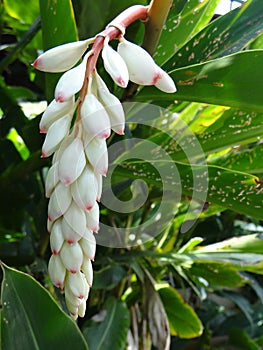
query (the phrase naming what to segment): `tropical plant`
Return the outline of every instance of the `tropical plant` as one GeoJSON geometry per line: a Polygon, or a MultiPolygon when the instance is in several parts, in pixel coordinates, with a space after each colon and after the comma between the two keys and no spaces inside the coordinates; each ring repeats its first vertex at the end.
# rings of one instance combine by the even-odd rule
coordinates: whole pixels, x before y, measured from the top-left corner
{"type": "MultiPolygon", "coordinates": [[[[138,3],[132,0],[94,2],[85,0],[28,1],[4,0],[1,10],[1,38],[0,85],[1,95],[0,124],[1,170],[0,252],[2,271],[0,334],[2,349],[196,349],[260,349],[263,343],[262,332],[262,283],[263,247],[261,235],[263,228],[262,143],[263,125],[262,120],[263,4],[262,0],[248,0],[239,8],[217,18],[214,13],[219,0],[139,1],[147,15],[134,18],[126,29],[125,39],[143,47],[152,55],[157,65],[170,75],[177,88],[177,92],[168,93],[153,86],[138,85],[131,81],[125,89],[110,79],[119,67],[105,70],[100,56],[97,63],[97,72],[112,94],[122,101],[126,120],[125,135],[112,134],[108,139],[109,166],[100,204],[100,232],[96,235],[97,247],[96,258],[93,263],[94,275],[85,316],[75,321],[69,315],[63,292],[53,286],[47,268],[51,253],[46,219],[48,208],[45,185],[52,159],[40,157],[44,139],[38,128],[46,105],[52,101],[60,73],[42,73],[31,65],[43,51],[68,43],[95,37],[121,12],[138,3]]],[[[141,73],[142,83],[146,78],[146,66],[141,73]]],[[[117,41],[113,40],[109,43],[115,50],[117,41]]],[[[142,65],[138,57],[137,66],[142,65]]]]}

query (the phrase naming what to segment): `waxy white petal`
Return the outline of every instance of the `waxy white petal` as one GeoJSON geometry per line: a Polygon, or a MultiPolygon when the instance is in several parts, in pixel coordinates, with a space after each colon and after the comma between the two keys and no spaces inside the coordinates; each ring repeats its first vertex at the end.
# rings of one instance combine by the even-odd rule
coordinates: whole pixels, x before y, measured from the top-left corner
{"type": "Polygon", "coordinates": [[[104,106],[108,115],[110,119],[111,127],[111,129],[117,133],[117,134],[122,135],[124,134],[125,122],[125,116],[123,108],[121,103],[117,97],[109,92],[109,91],[103,88],[98,88],[98,95],[100,100],[104,106]]]}
{"type": "Polygon", "coordinates": [[[65,149],[62,154],[59,160],[58,171],[59,178],[63,184],[67,186],[74,182],[78,178],[82,172],[86,164],[86,160],[82,142],[79,138],[75,138],[65,149]]]}
{"type": "Polygon", "coordinates": [[[111,132],[110,129],[111,128],[110,124],[110,120],[108,114],[103,106],[93,94],[86,94],[85,98],[81,107],[81,117],[83,125],[87,132],[94,136],[105,139],[109,137],[111,132]]]}
{"type": "Polygon", "coordinates": [[[89,44],[89,40],[73,42],[57,46],[48,50],[42,54],[37,58],[33,64],[35,68],[41,71],[48,72],[63,72],[73,67],[80,59],[86,50],[89,44]]]}
{"type": "Polygon", "coordinates": [[[78,240],[79,239],[84,235],[86,228],[86,218],[84,210],[78,207],[74,201],[72,201],[70,206],[67,211],[64,215],[63,219],[63,223],[62,225],[64,229],[64,222],[67,223],[68,227],[73,231],[79,236],[78,240]]]}
{"type": "MultiPolygon", "coordinates": [[[[63,217],[61,225],[62,226],[63,238],[68,244],[74,244],[78,242],[81,238],[82,236],[73,229],[71,224],[63,217]]],[[[83,233],[84,234],[85,230],[83,233]]]]}
{"type": "Polygon", "coordinates": [[[80,271],[81,266],[83,262],[83,255],[82,250],[79,244],[80,243],[71,244],[67,244],[69,243],[65,242],[62,247],[60,254],[61,259],[67,270],[74,274],[80,271]]]}
{"type": "Polygon", "coordinates": [[[112,48],[107,44],[103,46],[102,52],[102,56],[104,64],[105,69],[109,74],[112,78],[116,84],[124,88],[128,86],[127,85],[129,80],[129,75],[127,67],[124,61],[120,55],[112,48]]]}
{"type": "Polygon", "coordinates": [[[99,210],[99,206],[97,202],[96,202],[94,206],[93,206],[91,210],[86,212],[87,228],[94,232],[98,232],[99,228],[99,217],[100,213],[99,210]]]}
{"type": "Polygon", "coordinates": [[[64,237],[62,231],[61,219],[59,219],[55,221],[52,227],[50,235],[50,245],[52,253],[55,255],[59,254],[60,251],[64,242],[64,237]]]}
{"type": "Polygon", "coordinates": [[[85,316],[86,308],[86,300],[83,300],[81,304],[79,306],[78,311],[78,315],[79,317],[83,317],[85,316]]]}
{"type": "Polygon", "coordinates": [[[72,294],[76,296],[77,298],[86,300],[88,293],[90,288],[86,280],[85,276],[82,272],[78,271],[77,273],[69,273],[66,280],[66,288],[70,290],[72,294]]]}
{"type": "Polygon", "coordinates": [[[174,93],[178,90],[177,89],[173,80],[167,73],[160,68],[161,74],[162,74],[160,79],[156,82],[155,86],[162,91],[168,93],[174,93]]]}
{"type": "Polygon", "coordinates": [[[96,173],[96,175],[95,173],[98,185],[97,197],[97,201],[100,201],[102,193],[102,189],[103,185],[102,176],[100,174],[96,173]]]}
{"type": "Polygon", "coordinates": [[[118,46],[118,52],[124,60],[127,66],[129,74],[129,77],[131,81],[137,84],[144,85],[155,85],[157,81],[161,78],[161,75],[158,67],[148,52],[141,47],[135,44],[123,39],[123,40],[118,46]]]}
{"type": "Polygon", "coordinates": [[[93,283],[93,272],[92,263],[90,259],[83,259],[83,263],[81,267],[81,269],[84,274],[89,285],[91,287],[93,283]]]}
{"type": "Polygon", "coordinates": [[[52,283],[56,286],[62,289],[64,285],[64,281],[66,273],[66,270],[64,265],[59,255],[52,255],[49,261],[48,268],[48,270],[52,283]]]}
{"type": "Polygon", "coordinates": [[[59,182],[52,194],[49,201],[48,208],[48,217],[50,221],[53,221],[57,219],[64,214],[67,210],[71,202],[72,198],[70,188],[66,187],[63,183],[59,182]]]}
{"type": "Polygon", "coordinates": [[[82,173],[75,182],[71,185],[71,189],[72,195],[74,200],[81,209],[86,210],[90,210],[94,205],[96,201],[98,190],[98,185],[97,180],[92,167],[90,165],[86,165],[82,173]]]}
{"type": "Polygon", "coordinates": [[[45,181],[45,194],[47,198],[49,198],[55,187],[58,183],[59,179],[58,174],[58,162],[57,162],[53,164],[48,171],[45,181]]]}
{"type": "Polygon", "coordinates": [[[49,156],[55,152],[55,151],[59,146],[62,141],[68,133],[69,131],[71,120],[71,116],[69,115],[65,115],[64,117],[60,118],[53,123],[49,128],[45,138],[44,143],[42,147],[42,157],[44,158],[49,156]]]}
{"type": "Polygon", "coordinates": [[[87,60],[90,54],[89,52],[88,54],[86,54],[82,62],[76,67],[64,73],[59,80],[56,86],[55,91],[55,98],[57,102],[63,102],[68,100],[72,98],[72,96],[79,92],[84,82],[86,68],[87,60]]]}
{"type": "Polygon", "coordinates": [[[41,118],[39,126],[41,134],[42,133],[46,133],[51,124],[55,122],[58,119],[62,117],[67,114],[73,114],[75,105],[75,100],[73,95],[70,99],[64,102],[56,102],[56,99],[52,100],[50,104],[48,105],[41,118]]]}
{"type": "MultiPolygon", "coordinates": [[[[84,237],[79,241],[79,243],[82,249],[83,253],[87,259],[94,260],[95,256],[96,248],[96,241],[94,236],[91,230],[87,229],[87,230],[84,237]]],[[[84,257],[83,261],[83,263],[85,259],[84,257]]]]}
{"type": "Polygon", "coordinates": [[[95,173],[102,174],[100,175],[106,176],[108,168],[108,154],[106,140],[87,134],[85,140],[85,153],[91,165],[93,166],[95,173]]]}

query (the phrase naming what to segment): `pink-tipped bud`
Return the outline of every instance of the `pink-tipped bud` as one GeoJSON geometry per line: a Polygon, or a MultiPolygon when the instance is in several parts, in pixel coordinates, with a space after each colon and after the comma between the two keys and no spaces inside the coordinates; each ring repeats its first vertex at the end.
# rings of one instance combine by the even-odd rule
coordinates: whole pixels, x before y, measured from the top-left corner
{"type": "Polygon", "coordinates": [[[82,250],[79,244],[80,243],[71,244],[67,244],[69,243],[65,242],[62,247],[60,254],[61,259],[66,269],[72,273],[73,274],[79,272],[82,264],[83,262],[83,255],[82,250]]]}
{"type": "MultiPolygon", "coordinates": [[[[87,229],[84,236],[79,242],[80,246],[81,246],[83,253],[86,258],[90,260],[94,260],[95,256],[96,248],[96,241],[94,236],[91,230],[87,229]]],[[[86,259],[83,259],[83,263],[84,261],[86,259]]]]}
{"type": "Polygon", "coordinates": [[[70,205],[72,198],[70,188],[67,187],[60,182],[57,185],[50,198],[48,206],[48,217],[50,221],[53,221],[57,219],[65,213],[70,205]]]}
{"type": "Polygon", "coordinates": [[[62,289],[64,285],[65,276],[66,274],[66,270],[64,265],[59,255],[52,255],[49,261],[48,268],[49,273],[52,283],[59,288],[62,289]]]}
{"type": "Polygon", "coordinates": [[[100,213],[99,210],[99,206],[96,202],[92,209],[84,214],[86,214],[87,226],[87,228],[94,232],[98,232],[99,228],[99,217],[100,213]]]}
{"type": "Polygon", "coordinates": [[[93,271],[92,264],[90,259],[82,259],[84,260],[82,265],[81,269],[85,276],[89,286],[91,287],[93,283],[93,271]]]}
{"type": "Polygon", "coordinates": [[[86,218],[85,213],[82,209],[78,207],[74,201],[72,201],[67,211],[64,215],[62,227],[64,223],[67,223],[67,226],[78,235],[78,239],[79,239],[84,235],[86,228],[86,218]]]}
{"type": "Polygon", "coordinates": [[[85,316],[86,308],[86,302],[84,299],[81,304],[79,306],[78,311],[78,315],[79,317],[83,317],[85,316]]]}
{"type": "Polygon", "coordinates": [[[81,64],[64,73],[59,80],[56,86],[55,91],[55,98],[57,102],[64,102],[70,99],[78,92],[79,92],[82,86],[84,81],[86,68],[87,60],[90,54],[89,52],[84,58],[81,64]]]}
{"type": "Polygon", "coordinates": [[[88,47],[89,41],[85,39],[85,41],[72,42],[58,46],[48,50],[39,56],[33,63],[33,67],[41,71],[48,72],[63,72],[73,67],[80,59],[88,47]]]}
{"type": "Polygon", "coordinates": [[[155,85],[157,81],[161,78],[159,67],[155,63],[151,56],[150,56],[148,52],[141,47],[135,44],[123,39],[121,43],[119,43],[118,48],[118,52],[124,60],[126,64],[128,69],[129,75],[131,81],[137,84],[144,85],[155,85]]]}
{"type": "Polygon", "coordinates": [[[72,97],[72,98],[64,102],[56,102],[56,100],[54,100],[48,105],[41,118],[39,126],[41,134],[42,133],[46,133],[51,124],[55,122],[58,119],[62,117],[67,114],[73,115],[75,104],[75,100],[73,96],[72,97]]]}
{"type": "Polygon", "coordinates": [[[42,147],[42,155],[46,157],[47,157],[54,153],[59,146],[62,141],[68,133],[69,131],[71,120],[71,116],[69,115],[65,115],[65,116],[57,120],[50,126],[46,135],[44,143],[42,147]]]}
{"type": "Polygon", "coordinates": [[[59,160],[58,171],[59,178],[63,184],[67,186],[74,182],[80,175],[85,167],[86,163],[85,155],[82,142],[80,138],[75,138],[66,148],[63,152],[59,160]]]}
{"type": "Polygon", "coordinates": [[[123,108],[121,103],[117,97],[109,92],[109,91],[103,88],[99,88],[98,91],[98,95],[100,100],[104,106],[108,115],[110,119],[111,127],[111,129],[117,133],[117,134],[122,135],[124,134],[125,122],[125,117],[123,108]]]}
{"type": "Polygon", "coordinates": [[[83,273],[79,271],[80,272],[74,273],[76,274],[69,273],[66,280],[66,284],[65,289],[69,289],[72,294],[77,298],[86,300],[88,296],[89,290],[90,288],[83,273]]]}
{"type": "Polygon", "coordinates": [[[129,80],[129,75],[127,67],[122,57],[112,48],[107,44],[103,48],[102,52],[102,56],[104,64],[105,69],[109,74],[111,76],[115,83],[121,87],[126,88],[129,80]]]}
{"type": "Polygon", "coordinates": [[[64,242],[64,238],[63,236],[61,223],[61,219],[59,219],[55,221],[52,227],[50,237],[50,245],[52,253],[55,255],[59,254],[60,251],[64,242]]]}
{"type": "Polygon", "coordinates": [[[79,177],[71,186],[71,190],[73,198],[76,203],[81,209],[86,210],[90,210],[94,205],[96,201],[98,190],[98,185],[96,177],[92,168],[90,165],[86,165],[82,173],[79,177]]]}
{"type": "Polygon", "coordinates": [[[110,129],[111,128],[110,124],[110,120],[108,114],[103,106],[98,100],[95,95],[91,94],[86,94],[85,98],[81,107],[81,117],[83,125],[87,132],[94,136],[105,139],[109,137],[111,132],[110,129]]]}
{"type": "Polygon", "coordinates": [[[48,171],[45,181],[45,194],[47,198],[49,198],[55,187],[58,183],[59,180],[58,175],[58,162],[57,162],[53,164],[48,171]]]}
{"type": "Polygon", "coordinates": [[[177,89],[173,80],[167,73],[160,68],[159,67],[161,74],[161,78],[156,82],[155,86],[162,91],[168,93],[174,93],[178,90],[177,89]]]}
{"type": "Polygon", "coordinates": [[[85,152],[88,159],[92,166],[93,166],[95,173],[105,176],[107,172],[108,168],[108,154],[106,140],[95,137],[90,136],[92,135],[87,134],[85,140],[85,152]]]}
{"type": "Polygon", "coordinates": [[[97,197],[97,201],[100,201],[101,199],[102,191],[103,183],[102,179],[102,175],[96,173],[96,175],[95,173],[98,185],[97,197]]]}

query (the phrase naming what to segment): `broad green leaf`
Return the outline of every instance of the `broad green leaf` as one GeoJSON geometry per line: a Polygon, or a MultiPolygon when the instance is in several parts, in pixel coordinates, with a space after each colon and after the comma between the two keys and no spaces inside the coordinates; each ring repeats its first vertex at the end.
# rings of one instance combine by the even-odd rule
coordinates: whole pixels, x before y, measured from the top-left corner
{"type": "Polygon", "coordinates": [[[162,93],[154,87],[148,87],[143,89],[136,97],[136,101],[145,101],[154,100],[159,101],[163,100],[168,101],[192,101],[234,107],[241,109],[251,109],[256,112],[263,112],[262,98],[261,94],[263,83],[263,72],[261,68],[263,59],[263,50],[254,50],[242,52],[206,62],[201,64],[194,65],[179,69],[173,70],[170,74],[176,83],[178,90],[175,94],[162,93]]]}
{"type": "Polygon", "coordinates": [[[2,287],[1,303],[3,307],[1,325],[2,345],[4,350],[25,349],[66,349],[89,349],[75,322],[62,311],[44,288],[30,276],[10,268],[2,264],[4,276],[2,287]]]}
{"type": "MultiPolygon", "coordinates": [[[[211,23],[193,37],[179,50],[175,54],[165,65],[164,68],[169,71],[175,68],[183,67],[213,59],[221,56],[225,56],[240,51],[254,39],[263,31],[263,2],[260,0],[248,0],[243,6],[228,13],[211,22],[211,23]]],[[[176,29],[173,33],[175,37],[177,34],[176,29]]],[[[252,47],[255,48],[262,48],[260,47],[252,47]]]]}
{"type": "Polygon", "coordinates": [[[126,271],[122,266],[116,265],[110,265],[98,271],[94,271],[94,278],[93,289],[97,289],[110,290],[114,288],[126,275],[126,271]]]}
{"type": "MultiPolygon", "coordinates": [[[[192,265],[190,271],[194,279],[202,277],[210,286],[233,287],[239,287],[243,285],[249,281],[240,275],[232,265],[230,264],[214,262],[209,262],[203,261],[201,262],[197,262],[192,265]]],[[[202,279],[198,282],[202,284],[202,279]]]]}
{"type": "Polygon", "coordinates": [[[89,321],[85,324],[83,330],[83,334],[89,346],[90,350],[94,350],[115,349],[122,350],[126,349],[126,340],[130,324],[130,318],[129,311],[125,303],[117,300],[113,297],[109,297],[106,301],[103,308],[100,313],[96,315],[89,321]]]}
{"type": "Polygon", "coordinates": [[[243,350],[260,350],[260,348],[248,335],[244,330],[239,328],[234,328],[236,329],[231,329],[229,335],[229,343],[235,347],[235,349],[238,345],[238,349],[243,350]]]}
{"type": "Polygon", "coordinates": [[[163,30],[155,56],[156,62],[161,65],[165,62],[181,47],[210,21],[214,13],[215,9],[220,0],[206,0],[202,1],[196,0],[188,0],[185,4],[182,10],[178,13],[178,9],[175,5],[171,10],[163,30]]]}
{"type": "MultiPolygon", "coordinates": [[[[70,0],[51,0],[53,1],[40,0],[40,10],[42,27],[42,31],[43,49],[47,50],[51,48],[65,43],[70,42],[76,41],[78,37],[72,4],[70,0]]],[[[48,100],[52,100],[54,95],[54,89],[58,79],[60,75],[49,73],[45,73],[46,91],[46,96],[48,100]]],[[[38,73],[42,75],[44,73],[38,73]]]]}
{"type": "Polygon", "coordinates": [[[200,320],[191,306],[184,301],[182,297],[177,290],[171,287],[166,287],[158,290],[160,296],[167,314],[168,319],[170,327],[171,335],[177,336],[181,338],[185,338],[187,339],[196,337],[201,335],[203,330],[202,324],[200,320]]]}
{"type": "Polygon", "coordinates": [[[248,150],[241,150],[237,152],[233,151],[225,155],[226,156],[217,157],[209,163],[213,163],[215,165],[226,168],[239,171],[244,171],[251,174],[258,174],[263,173],[263,149],[262,145],[260,145],[248,150]]]}
{"type": "Polygon", "coordinates": [[[39,14],[39,6],[38,1],[32,0],[23,1],[11,0],[4,0],[4,4],[6,12],[12,17],[24,24],[24,23],[28,24],[32,24],[32,22],[36,19],[39,14]]]}

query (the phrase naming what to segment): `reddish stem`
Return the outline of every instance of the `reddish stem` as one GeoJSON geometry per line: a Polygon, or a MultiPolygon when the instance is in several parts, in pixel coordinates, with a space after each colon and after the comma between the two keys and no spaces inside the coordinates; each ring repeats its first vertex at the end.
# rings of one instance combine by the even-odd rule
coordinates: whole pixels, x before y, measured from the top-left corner
{"type": "Polygon", "coordinates": [[[87,92],[89,78],[95,70],[98,57],[103,47],[105,38],[107,37],[109,41],[117,38],[121,35],[123,35],[122,29],[124,30],[132,23],[137,20],[147,21],[148,15],[148,11],[149,7],[140,5],[134,5],[125,10],[121,13],[107,26],[105,30],[98,34],[96,38],[92,47],[93,54],[89,58],[87,62],[87,67],[83,86],[81,90],[80,95],[78,114],[77,120],[81,119],[80,118],[80,107],[84,99],[87,92]]]}

